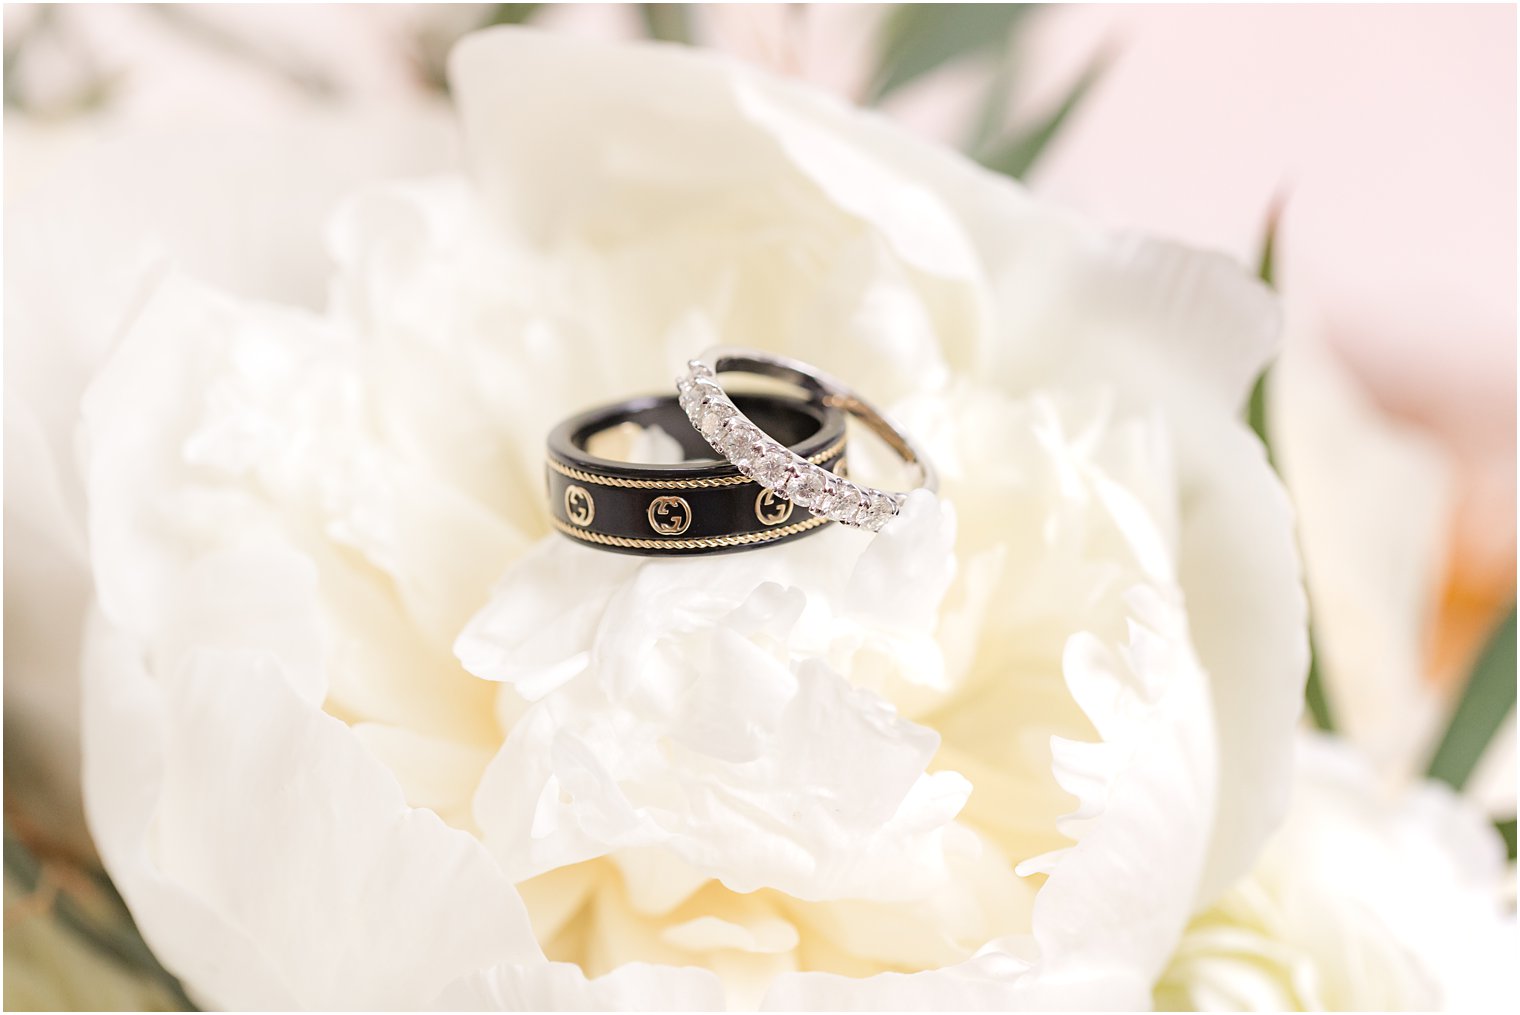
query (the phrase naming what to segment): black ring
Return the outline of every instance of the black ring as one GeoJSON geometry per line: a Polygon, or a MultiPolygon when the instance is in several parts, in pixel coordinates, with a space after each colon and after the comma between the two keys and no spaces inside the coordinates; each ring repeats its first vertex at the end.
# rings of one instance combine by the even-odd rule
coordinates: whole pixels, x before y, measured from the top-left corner
{"type": "MultiPolygon", "coordinates": [[[[745,477],[729,462],[714,458],[712,449],[692,426],[675,396],[648,396],[629,400],[582,413],[559,424],[548,436],[546,474],[551,521],[559,532],[599,549],[649,556],[684,556],[729,552],[774,544],[820,530],[829,520],[774,494],[745,477]],[[674,464],[629,463],[598,457],[585,450],[592,435],[626,422],[660,427],[680,444],[688,460],[674,464]]],[[[740,394],[733,400],[755,424],[803,458],[843,475],[846,417],[839,409],[790,397],[740,394]]]]}

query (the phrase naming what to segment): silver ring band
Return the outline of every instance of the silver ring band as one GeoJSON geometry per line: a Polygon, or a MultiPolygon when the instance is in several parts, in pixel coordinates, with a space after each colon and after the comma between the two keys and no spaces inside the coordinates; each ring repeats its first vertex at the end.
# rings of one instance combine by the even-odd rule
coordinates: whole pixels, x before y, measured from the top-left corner
{"type": "Polygon", "coordinates": [[[863,486],[811,464],[765,434],[740,411],[716,378],[718,373],[743,372],[777,379],[803,389],[810,397],[853,415],[881,438],[915,471],[918,486],[934,491],[938,481],[929,460],[906,433],[843,384],[803,362],[751,349],[717,347],[688,362],[688,373],[677,380],[680,403],[695,428],[718,453],[755,482],[814,513],[851,526],[878,531],[900,511],[907,494],[863,486]]]}

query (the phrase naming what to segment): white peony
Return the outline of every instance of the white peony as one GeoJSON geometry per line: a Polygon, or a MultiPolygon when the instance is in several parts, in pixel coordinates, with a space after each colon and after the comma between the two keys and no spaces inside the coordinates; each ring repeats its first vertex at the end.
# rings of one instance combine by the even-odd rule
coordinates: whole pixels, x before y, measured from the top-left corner
{"type": "Polygon", "coordinates": [[[373,176],[438,171],[456,144],[447,109],[309,111],[270,122],[219,111],[216,124],[178,130],[150,127],[130,117],[94,122],[89,130],[8,114],[5,119],[6,198],[4,228],[6,248],[20,253],[5,262],[4,404],[6,637],[4,654],[9,793],[31,778],[40,783],[22,808],[88,854],[79,795],[79,639],[93,593],[86,534],[85,493],[74,463],[80,396],[142,301],[169,270],[178,267],[243,296],[315,306],[323,301],[329,265],[322,239],[322,223],[343,196],[373,176]]]}
{"type": "Polygon", "coordinates": [[[155,952],[202,1003],[222,1007],[1143,1007],[1189,919],[1246,872],[1285,807],[1305,660],[1304,609],[1285,496],[1237,410],[1275,342],[1276,310],[1268,292],[1225,259],[1099,232],[874,116],[716,59],[671,47],[602,45],[503,29],[470,37],[452,61],[471,174],[368,190],[351,200],[330,227],[337,268],[324,314],[231,298],[176,274],[155,288],[85,398],[82,441],[96,607],[86,645],[85,792],[97,844],[155,952]],[[886,401],[933,452],[946,482],[877,538],[836,528],[782,547],[697,561],[648,561],[599,553],[550,535],[541,501],[543,434],[568,411],[641,391],[665,391],[684,357],[717,339],[802,355],[886,401]]]}
{"type": "Polygon", "coordinates": [[[1275,445],[1299,515],[1324,677],[1341,735],[1303,734],[1289,815],[1248,877],[1192,922],[1156,992],[1157,1008],[1197,1010],[1511,1010],[1520,999],[1513,973],[1516,928],[1512,899],[1513,868],[1485,812],[1513,814],[1513,733],[1497,736],[1484,761],[1497,778],[1469,783],[1466,797],[1416,775],[1427,763],[1443,716],[1428,674],[1426,641],[1433,625],[1448,507],[1446,462],[1429,442],[1376,410],[1318,342],[1315,329],[1298,323],[1272,376],[1275,445]]]}
{"type": "Polygon", "coordinates": [[[1513,1010],[1519,998],[1512,969],[1517,939],[1513,910],[1502,903],[1506,862],[1502,843],[1481,810],[1435,781],[1394,788],[1354,748],[1334,738],[1307,734],[1301,739],[1292,809],[1282,829],[1273,837],[1256,870],[1191,925],[1157,991],[1157,1008],[1229,1011],[1513,1010]]]}
{"type": "Polygon", "coordinates": [[[1430,654],[1450,550],[1453,499],[1452,461],[1428,435],[1394,419],[1377,407],[1324,343],[1324,325],[1311,319],[1301,302],[1289,313],[1286,346],[1271,375],[1272,442],[1295,507],[1316,628],[1316,651],[1335,725],[1387,781],[1402,784],[1422,771],[1434,750],[1449,709],[1430,673],[1430,654]]]}

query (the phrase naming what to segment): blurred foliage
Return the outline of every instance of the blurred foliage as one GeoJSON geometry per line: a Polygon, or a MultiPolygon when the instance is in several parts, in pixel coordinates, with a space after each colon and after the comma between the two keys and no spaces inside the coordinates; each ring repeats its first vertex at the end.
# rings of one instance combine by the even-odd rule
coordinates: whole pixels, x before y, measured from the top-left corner
{"type": "Polygon", "coordinates": [[[1003,131],[1006,124],[1008,103],[1015,84],[1014,36],[1011,32],[1009,41],[990,81],[985,96],[963,146],[966,152],[975,153],[986,150],[998,134],[1003,131]]]}
{"type": "Polygon", "coordinates": [[[60,8],[50,5],[36,5],[29,19],[18,18],[6,27],[3,56],[3,104],[8,109],[15,109],[41,119],[61,119],[94,111],[104,106],[111,99],[118,84],[117,79],[101,70],[87,47],[83,46],[75,35],[66,31],[60,18],[60,8]],[[39,43],[53,49],[53,59],[70,64],[71,77],[78,82],[61,95],[44,97],[31,94],[17,70],[23,65],[22,54],[39,43]]]}
{"type": "Polygon", "coordinates": [[[167,21],[185,35],[235,60],[265,71],[287,82],[310,97],[317,99],[330,99],[339,93],[338,85],[325,70],[291,55],[287,47],[262,43],[244,33],[232,31],[188,5],[155,3],[143,5],[144,9],[167,21]]]}
{"type": "Polygon", "coordinates": [[[1428,775],[1461,790],[1516,703],[1517,658],[1516,639],[1516,609],[1513,605],[1493,631],[1478,656],[1444,734],[1430,761],[1428,775]]]}
{"type": "Polygon", "coordinates": [[[497,25],[514,25],[527,23],[544,5],[539,3],[490,4],[486,16],[480,22],[478,27],[487,27],[497,25]]]}
{"type": "MultiPolygon", "coordinates": [[[[1107,54],[1101,54],[1092,60],[1062,100],[1033,124],[997,143],[985,140],[973,150],[975,156],[984,166],[1017,179],[1024,178],[1106,70],[1108,63],[1107,54]]],[[[991,117],[984,113],[979,131],[985,131],[991,117]]],[[[998,101],[999,107],[1006,104],[1006,93],[998,101]]],[[[1003,84],[999,90],[1006,90],[1008,84],[1003,84]]]]}
{"type": "Polygon", "coordinates": [[[1031,4],[898,4],[889,7],[880,30],[877,69],[864,94],[866,104],[877,104],[902,87],[933,71],[965,57],[990,53],[1005,45],[1014,26],[1036,7],[1031,4]]]}
{"type": "Polygon", "coordinates": [[[646,4],[638,4],[642,24],[648,36],[654,40],[690,44],[694,41],[694,7],[688,4],[646,4]]]}
{"type": "Polygon", "coordinates": [[[102,870],[58,848],[16,814],[7,813],[4,830],[5,964],[4,1006],[8,1010],[126,1010],[193,1011],[195,1007],[177,980],[160,965],[139,933],[123,900],[102,870]]]}
{"type": "Polygon", "coordinates": [[[417,76],[426,87],[444,95],[448,95],[447,61],[450,50],[462,35],[478,29],[500,25],[519,25],[528,23],[546,6],[542,3],[477,4],[478,11],[458,24],[442,31],[424,21],[412,43],[417,76]]]}

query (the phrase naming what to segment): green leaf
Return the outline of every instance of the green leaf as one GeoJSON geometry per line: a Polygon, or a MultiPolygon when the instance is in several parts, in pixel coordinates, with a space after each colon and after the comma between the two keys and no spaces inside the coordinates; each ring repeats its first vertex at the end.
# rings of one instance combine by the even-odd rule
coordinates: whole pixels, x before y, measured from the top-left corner
{"type": "Polygon", "coordinates": [[[117,95],[121,75],[105,73],[99,66],[90,49],[59,18],[57,12],[61,5],[34,5],[36,12],[13,31],[7,26],[3,58],[3,106],[8,109],[16,109],[38,119],[59,120],[103,109],[117,95]],[[25,51],[47,50],[43,60],[55,71],[51,76],[65,80],[78,79],[67,92],[51,88],[45,101],[37,102],[19,72],[25,51]]]}
{"type": "Polygon", "coordinates": [[[1005,43],[1014,24],[1036,7],[1030,4],[898,4],[890,7],[881,27],[878,67],[865,93],[866,104],[877,104],[899,89],[926,74],[963,57],[988,52],[1005,43]]]}
{"type": "Polygon", "coordinates": [[[1247,409],[1247,422],[1265,447],[1270,464],[1276,465],[1268,430],[1267,408],[1269,393],[1268,389],[1271,370],[1269,366],[1258,376],[1249,398],[1247,409]]]}
{"type": "Polygon", "coordinates": [[[1505,841],[1508,859],[1512,861],[1517,860],[1517,823],[1515,817],[1494,823],[1496,830],[1505,841]]]}
{"type": "Polygon", "coordinates": [[[662,41],[689,44],[693,44],[693,13],[689,4],[646,4],[638,4],[641,17],[649,37],[662,41]]]}
{"type": "MultiPolygon", "coordinates": [[[[433,25],[424,20],[420,25],[413,41],[416,71],[423,84],[445,96],[450,94],[447,67],[448,54],[462,34],[457,28],[433,25]]],[[[537,16],[545,5],[541,3],[485,4],[479,17],[466,31],[501,25],[524,25],[537,16]]]]}
{"type": "Polygon", "coordinates": [[[1286,201],[1286,197],[1279,192],[1268,209],[1268,216],[1261,251],[1258,260],[1257,274],[1259,279],[1269,287],[1275,287],[1277,238],[1282,214],[1286,201]]]}
{"type": "Polygon", "coordinates": [[[513,25],[524,24],[533,18],[544,5],[540,3],[509,3],[491,5],[489,12],[481,27],[499,25],[513,25]]]}
{"type": "Polygon", "coordinates": [[[1327,696],[1319,663],[1320,657],[1311,611],[1311,619],[1308,633],[1310,657],[1305,689],[1305,697],[1310,717],[1318,729],[1327,732],[1333,732],[1336,728],[1333,714],[1327,696]]]}
{"type": "Polygon", "coordinates": [[[985,150],[992,140],[1004,127],[1007,108],[1014,82],[1015,59],[1012,44],[1006,46],[993,79],[986,91],[986,95],[963,148],[973,153],[985,150]]]}
{"type": "MultiPolygon", "coordinates": [[[[1268,397],[1269,377],[1271,369],[1270,364],[1256,380],[1248,404],[1247,420],[1252,429],[1265,447],[1269,462],[1279,472],[1268,430],[1268,397]]],[[[1277,238],[1285,199],[1279,194],[1268,208],[1262,244],[1257,266],[1257,276],[1267,287],[1273,287],[1276,271],[1276,258],[1277,238]]]]}
{"type": "Polygon", "coordinates": [[[1505,842],[1505,850],[1513,861],[1515,857],[1515,820],[1513,816],[1507,821],[1494,821],[1494,829],[1505,842]]]}
{"type": "Polygon", "coordinates": [[[198,1011],[176,978],[160,964],[138,930],[123,900],[105,875],[56,857],[46,863],[13,829],[7,817],[4,833],[3,853],[6,878],[26,893],[41,893],[59,927],[119,967],[156,984],[176,1010],[198,1011]],[[59,872],[50,876],[49,867],[59,872]]]}
{"type": "MultiPolygon", "coordinates": [[[[1308,713],[1315,726],[1322,731],[1333,732],[1336,727],[1323,677],[1311,602],[1309,630],[1309,662],[1305,688],[1305,702],[1308,713]]],[[[1269,464],[1280,474],[1281,470],[1277,461],[1268,426],[1268,410],[1271,387],[1271,366],[1269,365],[1257,379],[1250,396],[1247,408],[1247,422],[1263,444],[1269,464]]],[[[1285,200],[1280,194],[1270,206],[1257,267],[1257,276],[1266,285],[1273,286],[1276,272],[1277,235],[1285,200]]]]}
{"type": "Polygon", "coordinates": [[[1028,128],[978,156],[978,160],[986,167],[1017,179],[1024,177],[1089,93],[1091,89],[1107,68],[1108,56],[1101,54],[1092,61],[1060,103],[1044,117],[1028,128]]]}
{"type": "Polygon", "coordinates": [[[1432,757],[1428,770],[1429,777],[1447,782],[1456,790],[1462,789],[1491,741],[1516,703],[1516,612],[1513,605],[1506,617],[1499,623],[1479,655],[1441,741],[1432,757]]]}

